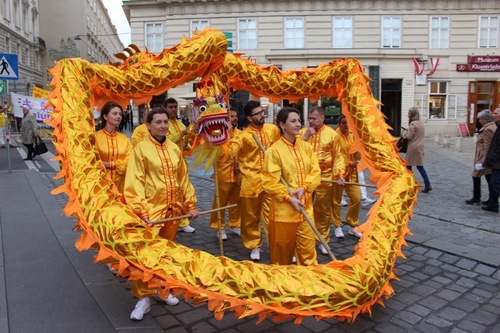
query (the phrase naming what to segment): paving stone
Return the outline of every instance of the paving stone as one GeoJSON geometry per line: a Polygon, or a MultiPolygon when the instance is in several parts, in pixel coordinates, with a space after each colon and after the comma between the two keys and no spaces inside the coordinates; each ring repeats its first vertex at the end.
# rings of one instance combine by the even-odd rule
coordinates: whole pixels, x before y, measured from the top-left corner
{"type": "Polygon", "coordinates": [[[441,276],[433,276],[431,280],[435,281],[443,285],[446,285],[452,282],[453,281],[452,279],[441,276]]]}
{"type": "Polygon", "coordinates": [[[458,275],[459,273],[460,275],[472,278],[474,278],[478,276],[478,274],[472,271],[464,270],[465,269],[461,269],[458,271],[458,275]]]}
{"type": "Polygon", "coordinates": [[[428,315],[432,312],[432,310],[424,306],[417,304],[413,304],[407,308],[407,310],[418,315],[422,317],[424,317],[428,315]]]}
{"type": "Polygon", "coordinates": [[[428,258],[437,259],[444,254],[440,251],[434,250],[430,250],[425,253],[425,254],[428,258]]]}
{"type": "Polygon", "coordinates": [[[454,264],[458,267],[463,268],[461,269],[472,270],[477,264],[477,262],[469,259],[465,259],[463,258],[454,264]]]}
{"type": "Polygon", "coordinates": [[[489,298],[493,296],[493,293],[490,291],[485,290],[480,288],[473,288],[471,292],[476,295],[477,295],[481,296],[485,298],[489,298]]]}
{"type": "Polygon", "coordinates": [[[443,254],[439,259],[444,262],[451,264],[453,264],[459,260],[460,258],[458,256],[447,254],[443,254]]]}
{"type": "Polygon", "coordinates": [[[473,279],[462,277],[464,278],[461,278],[457,281],[456,282],[457,285],[463,286],[469,288],[475,287],[474,286],[478,283],[473,280],[473,279]]]}
{"type": "Polygon", "coordinates": [[[443,329],[446,328],[453,326],[453,323],[449,321],[439,317],[435,315],[430,315],[432,316],[427,317],[425,321],[427,323],[443,329]]]}
{"type": "Polygon", "coordinates": [[[487,332],[487,328],[485,325],[479,324],[469,320],[465,320],[459,323],[458,323],[457,327],[466,331],[467,332],[476,333],[487,332]]]}
{"type": "Polygon", "coordinates": [[[456,307],[465,311],[470,312],[478,308],[481,305],[478,303],[463,297],[457,299],[452,303],[454,307],[456,307]]]}
{"type": "Polygon", "coordinates": [[[435,288],[429,287],[431,286],[422,285],[418,285],[411,289],[411,292],[421,297],[425,297],[430,295],[435,292],[435,288]]]}
{"type": "Polygon", "coordinates": [[[499,280],[496,276],[496,274],[493,274],[492,277],[484,276],[482,275],[478,276],[477,280],[480,282],[491,285],[498,285],[499,280]]]}
{"type": "Polygon", "coordinates": [[[425,306],[430,308],[433,310],[437,310],[445,306],[446,306],[447,302],[443,299],[432,295],[426,298],[425,298],[418,302],[420,304],[423,306],[425,306]]]}
{"type": "Polygon", "coordinates": [[[478,273],[479,274],[489,276],[493,275],[494,271],[495,273],[497,269],[483,264],[479,264],[474,268],[474,272],[478,273]]]}
{"type": "Polygon", "coordinates": [[[440,317],[450,321],[456,321],[460,320],[468,314],[468,312],[459,309],[455,307],[445,307],[440,311],[436,314],[440,317]]]}
{"type": "Polygon", "coordinates": [[[452,301],[460,297],[462,295],[459,293],[449,289],[444,289],[446,290],[440,291],[441,292],[437,293],[437,296],[444,299],[448,301],[452,301]]]}
{"type": "Polygon", "coordinates": [[[407,329],[397,326],[391,323],[386,322],[379,325],[378,325],[374,328],[375,332],[384,333],[408,333],[407,329]]]}
{"type": "Polygon", "coordinates": [[[477,323],[485,325],[490,325],[496,323],[498,319],[498,316],[494,314],[487,312],[483,310],[477,310],[471,314],[466,318],[477,323]]]}
{"type": "Polygon", "coordinates": [[[422,321],[422,317],[412,312],[406,311],[400,311],[395,317],[395,319],[398,319],[406,322],[410,324],[410,325],[414,325],[420,321],[421,319],[422,321]]]}

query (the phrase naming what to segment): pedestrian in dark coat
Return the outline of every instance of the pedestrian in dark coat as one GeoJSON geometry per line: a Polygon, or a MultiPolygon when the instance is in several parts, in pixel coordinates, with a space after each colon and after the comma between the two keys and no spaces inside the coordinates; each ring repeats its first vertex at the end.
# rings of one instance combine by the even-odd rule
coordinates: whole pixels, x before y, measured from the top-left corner
{"type": "Polygon", "coordinates": [[[496,108],[493,113],[493,119],[497,126],[497,128],[491,142],[483,167],[492,169],[492,174],[491,178],[492,186],[495,191],[495,197],[492,198],[492,201],[482,206],[483,211],[484,210],[498,213],[499,207],[498,198],[500,194],[500,108],[496,108]]]}
{"type": "Polygon", "coordinates": [[[35,153],[34,145],[37,132],[37,123],[35,115],[32,114],[27,106],[25,106],[22,108],[24,116],[20,130],[21,134],[21,138],[24,145],[28,150],[27,154],[27,158],[24,160],[32,160],[36,154],[35,153]]]}

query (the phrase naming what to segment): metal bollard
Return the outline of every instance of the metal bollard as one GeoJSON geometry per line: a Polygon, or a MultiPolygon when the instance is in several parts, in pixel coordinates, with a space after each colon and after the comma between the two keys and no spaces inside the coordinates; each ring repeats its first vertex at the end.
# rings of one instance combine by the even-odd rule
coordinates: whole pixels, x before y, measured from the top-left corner
{"type": "Polygon", "coordinates": [[[437,133],[439,134],[435,134],[434,139],[434,143],[435,145],[439,145],[441,140],[441,133],[437,133]]]}
{"type": "Polygon", "coordinates": [[[456,137],[456,144],[455,148],[456,152],[462,152],[463,148],[463,138],[461,137],[456,137]]]}
{"type": "Polygon", "coordinates": [[[443,147],[445,148],[449,148],[450,146],[450,137],[451,139],[450,135],[444,135],[443,142],[443,147]]]}

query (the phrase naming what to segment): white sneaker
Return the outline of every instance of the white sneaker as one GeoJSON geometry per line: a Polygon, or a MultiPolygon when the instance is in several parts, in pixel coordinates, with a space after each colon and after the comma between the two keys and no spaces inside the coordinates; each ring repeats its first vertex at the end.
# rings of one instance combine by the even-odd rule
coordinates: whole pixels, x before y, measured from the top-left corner
{"type": "Polygon", "coordinates": [[[328,255],[328,251],[326,249],[323,244],[320,244],[318,248],[323,255],[328,255]]]}
{"type": "Polygon", "coordinates": [[[241,229],[238,227],[233,227],[235,228],[230,228],[230,231],[238,235],[239,236],[241,236],[241,229]]]}
{"type": "Polygon", "coordinates": [[[172,293],[169,293],[166,299],[163,300],[167,305],[174,306],[178,304],[179,303],[179,299],[173,296],[172,293]]]}
{"type": "Polygon", "coordinates": [[[138,301],[135,307],[130,316],[130,319],[133,320],[139,321],[143,319],[144,315],[145,314],[149,313],[151,308],[151,301],[149,297],[147,298],[143,298],[138,301]]]}
{"type": "MultiPolygon", "coordinates": [[[[222,230],[221,235],[222,240],[227,240],[227,235],[225,231],[226,230],[222,230]]],[[[219,237],[219,231],[216,231],[217,237],[219,237]]]]}
{"type": "Polygon", "coordinates": [[[365,198],[361,200],[361,204],[363,207],[368,206],[374,203],[377,200],[372,199],[367,197],[368,198],[365,198]]]}
{"type": "Polygon", "coordinates": [[[358,238],[361,238],[362,234],[359,232],[353,229],[355,228],[351,227],[350,227],[348,232],[349,234],[358,238]]]}
{"type": "Polygon", "coordinates": [[[178,229],[178,231],[189,233],[191,233],[195,232],[196,229],[188,225],[188,226],[183,227],[178,229]]]}
{"type": "Polygon", "coordinates": [[[261,250],[260,248],[256,248],[251,251],[250,258],[255,261],[260,261],[260,254],[261,250]]]}
{"type": "Polygon", "coordinates": [[[341,206],[348,206],[348,203],[347,202],[343,197],[341,201],[341,206]]]}
{"type": "Polygon", "coordinates": [[[334,234],[336,238],[342,239],[344,238],[344,234],[342,228],[343,227],[336,227],[334,231],[334,234]]]}

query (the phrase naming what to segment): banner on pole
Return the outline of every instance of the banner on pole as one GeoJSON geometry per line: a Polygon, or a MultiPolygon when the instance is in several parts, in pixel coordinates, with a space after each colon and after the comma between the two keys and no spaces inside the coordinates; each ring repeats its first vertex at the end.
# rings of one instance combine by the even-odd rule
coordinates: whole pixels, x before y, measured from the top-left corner
{"type": "Polygon", "coordinates": [[[50,117],[48,113],[53,111],[53,108],[46,109],[45,107],[48,102],[46,99],[33,97],[29,96],[19,95],[21,94],[12,93],[11,99],[14,116],[18,118],[22,118],[23,116],[22,108],[25,106],[29,107],[31,113],[35,115],[37,122],[42,122],[50,117]]]}

